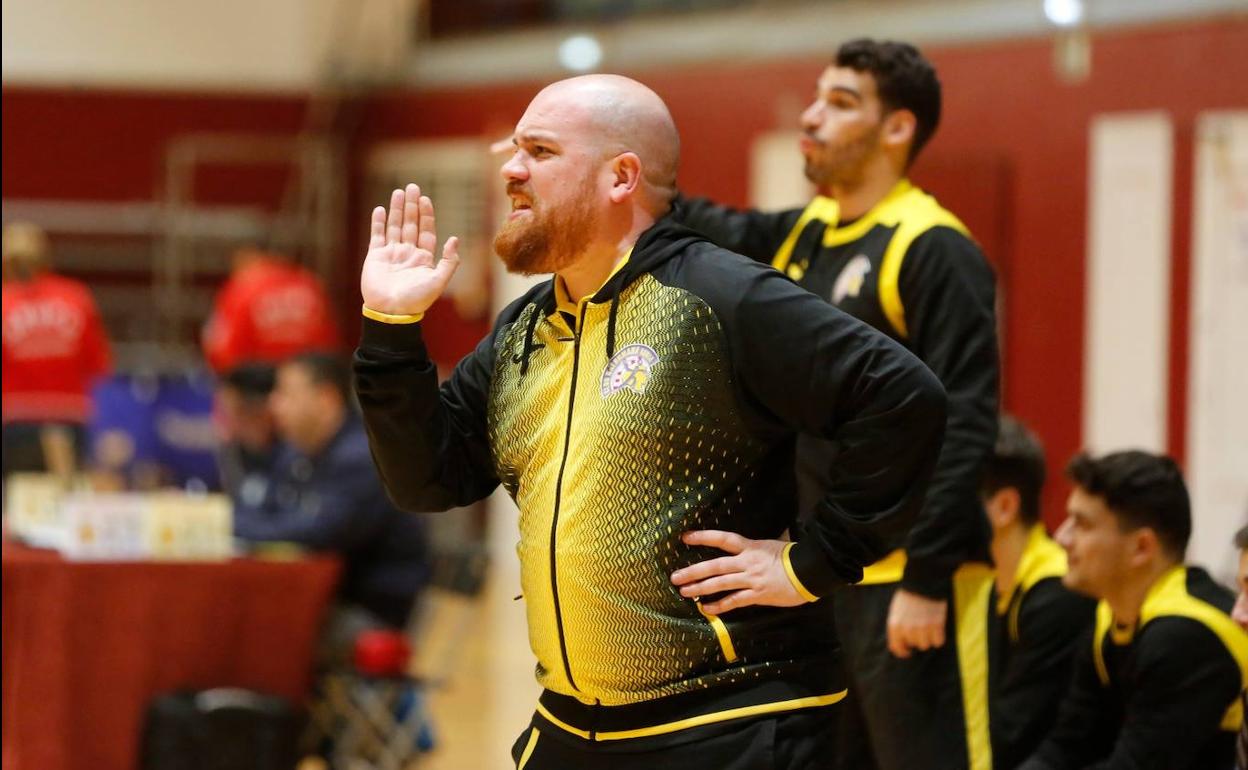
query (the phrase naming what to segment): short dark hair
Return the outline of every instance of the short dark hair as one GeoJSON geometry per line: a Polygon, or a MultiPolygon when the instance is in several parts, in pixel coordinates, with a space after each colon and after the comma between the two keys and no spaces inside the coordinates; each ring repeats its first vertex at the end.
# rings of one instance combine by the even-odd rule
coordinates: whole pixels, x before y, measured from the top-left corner
{"type": "Polygon", "coordinates": [[[1192,526],[1189,495],[1180,468],[1171,457],[1138,450],[1113,452],[1096,458],[1086,453],[1077,454],[1068,465],[1067,474],[1071,480],[1089,494],[1102,497],[1123,531],[1147,527],[1152,529],[1171,556],[1182,561],[1190,536],[1192,526]]]}
{"type": "Polygon", "coordinates": [[[1247,525],[1238,530],[1234,537],[1234,543],[1235,547],[1241,550],[1248,550],[1248,525],[1247,525]]]}
{"type": "Polygon", "coordinates": [[[907,162],[911,163],[934,134],[939,123],[941,112],[941,85],[933,66],[913,45],[902,42],[861,38],[843,43],[838,50],[835,59],[836,66],[870,73],[875,80],[881,101],[889,111],[903,109],[911,112],[916,117],[916,127],[907,162]]]}
{"type": "Polygon", "coordinates": [[[1045,453],[1040,442],[1028,428],[1015,418],[1004,413],[1000,418],[1000,425],[997,440],[993,452],[984,465],[981,484],[981,493],[986,497],[1006,488],[1013,488],[1018,491],[1021,503],[1020,514],[1022,521],[1027,524],[1036,524],[1040,519],[1040,499],[1046,476],[1045,453]]]}
{"type": "Polygon", "coordinates": [[[235,389],[244,401],[254,402],[267,400],[274,388],[276,372],[273,364],[257,362],[245,362],[228,371],[222,378],[223,385],[235,389]]]}
{"type": "Polygon", "coordinates": [[[340,396],[345,404],[351,404],[352,385],[350,369],[341,357],[323,352],[305,352],[290,358],[285,364],[299,366],[307,372],[311,381],[315,384],[326,384],[331,386],[340,396]]]}

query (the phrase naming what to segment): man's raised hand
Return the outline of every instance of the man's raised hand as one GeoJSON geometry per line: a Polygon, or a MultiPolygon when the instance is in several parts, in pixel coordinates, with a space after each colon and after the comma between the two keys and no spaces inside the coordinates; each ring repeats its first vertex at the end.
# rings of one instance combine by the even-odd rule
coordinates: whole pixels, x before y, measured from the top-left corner
{"type": "Polygon", "coordinates": [[[441,258],[435,262],[434,251],[438,247],[433,203],[427,196],[422,196],[418,185],[408,184],[404,190],[394,190],[391,196],[389,211],[379,205],[372,212],[370,242],[361,275],[361,290],[365,306],[373,311],[393,315],[413,315],[423,313],[440,297],[459,264],[457,237],[449,237],[444,245],[441,258]]]}

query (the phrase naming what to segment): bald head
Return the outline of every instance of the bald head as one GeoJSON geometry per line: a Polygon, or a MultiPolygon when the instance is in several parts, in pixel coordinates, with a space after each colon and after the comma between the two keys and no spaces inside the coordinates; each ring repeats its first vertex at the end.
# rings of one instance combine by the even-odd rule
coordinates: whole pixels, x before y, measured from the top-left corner
{"type": "Polygon", "coordinates": [[[606,156],[632,151],[640,159],[647,195],[657,208],[666,209],[676,194],[676,179],[679,162],[680,142],[676,127],[665,103],[654,91],[637,81],[618,75],[597,74],[576,77],[556,82],[543,89],[531,102],[529,110],[557,110],[565,112],[573,120],[582,121],[590,140],[599,145],[606,156]]]}

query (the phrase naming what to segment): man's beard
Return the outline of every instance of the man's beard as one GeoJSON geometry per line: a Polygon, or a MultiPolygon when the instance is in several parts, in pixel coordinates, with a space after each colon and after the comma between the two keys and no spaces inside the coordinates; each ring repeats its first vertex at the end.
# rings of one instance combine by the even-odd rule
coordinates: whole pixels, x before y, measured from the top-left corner
{"type": "Polygon", "coordinates": [[[862,183],[867,162],[879,144],[882,126],[876,125],[862,135],[836,147],[822,145],[813,157],[807,157],[805,161],[805,174],[808,180],[819,187],[838,185],[856,187],[862,183]]]}
{"type": "MultiPolygon", "coordinates": [[[[509,272],[525,275],[554,273],[574,263],[586,250],[598,225],[593,196],[593,178],[588,178],[566,204],[543,209],[544,213],[539,213],[537,208],[531,208],[528,215],[506,221],[494,239],[494,248],[509,272]]],[[[520,185],[509,185],[509,191],[524,189],[520,185]]]]}

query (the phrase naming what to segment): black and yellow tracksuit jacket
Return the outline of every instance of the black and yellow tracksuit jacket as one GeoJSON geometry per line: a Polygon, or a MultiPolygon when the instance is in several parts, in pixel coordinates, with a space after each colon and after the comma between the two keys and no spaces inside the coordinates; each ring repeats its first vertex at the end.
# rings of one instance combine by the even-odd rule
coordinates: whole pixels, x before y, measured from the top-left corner
{"type": "Polygon", "coordinates": [[[725,251],[667,217],[645,231],[626,260],[596,293],[573,304],[555,279],[536,286],[500,313],[493,331],[439,388],[417,325],[389,325],[366,319],[355,362],[358,393],[382,478],[398,505],[412,511],[442,510],[484,498],[501,482],[520,508],[518,551],[530,638],[543,693],[538,713],[553,726],[595,741],[651,735],[730,718],[833,703],[844,695],[826,601],[791,608],[749,607],[711,618],[669,582],[672,571],[723,553],[682,544],[680,533],[697,529],[726,529],[754,539],[793,534],[783,562],[794,585],[811,601],[859,576],[914,519],[935,461],[945,418],[945,399],[937,378],[903,347],[796,286],[775,271],[725,251]],[[836,443],[838,455],[819,473],[826,492],[800,525],[792,472],[795,437],[803,431],[836,443]]]}
{"type": "Polygon", "coordinates": [[[1011,584],[1004,592],[995,592],[989,622],[990,688],[990,727],[993,765],[996,770],[1013,770],[1034,751],[1052,728],[1062,699],[1067,691],[1078,644],[1092,625],[1095,613],[1095,601],[1066,589],[1061,582],[1067,570],[1066,552],[1046,534],[1043,524],[1033,525],[1011,584]]]}
{"type": "MultiPolygon", "coordinates": [[[[987,544],[990,536],[978,495],[979,470],[994,445],[997,422],[999,374],[995,304],[995,278],[988,263],[963,224],[932,197],[903,179],[873,208],[855,221],[840,222],[837,201],[817,195],[806,208],[772,213],[726,208],[700,198],[682,204],[682,221],[721,246],[775,267],[800,285],[907,346],[939,377],[948,394],[948,422],[944,444],[923,511],[912,530],[891,540],[889,558],[867,570],[864,584],[900,582],[905,589],[931,597],[949,598],[952,573],[965,562],[988,562],[987,544]]],[[[804,440],[798,454],[799,474],[806,463],[826,464],[829,447],[819,440],[804,440]]]]}
{"type": "Polygon", "coordinates": [[[1139,619],[1135,627],[1117,627],[1108,604],[1098,604],[1094,630],[1082,640],[1072,685],[1063,702],[1055,728],[1032,757],[1022,767],[1026,770],[1063,770],[1081,768],[1104,770],[1225,770],[1234,764],[1235,738],[1243,717],[1240,694],[1248,680],[1248,635],[1229,616],[1234,597],[1200,569],[1178,565],[1163,575],[1151,588],[1142,605],[1139,619]]]}

